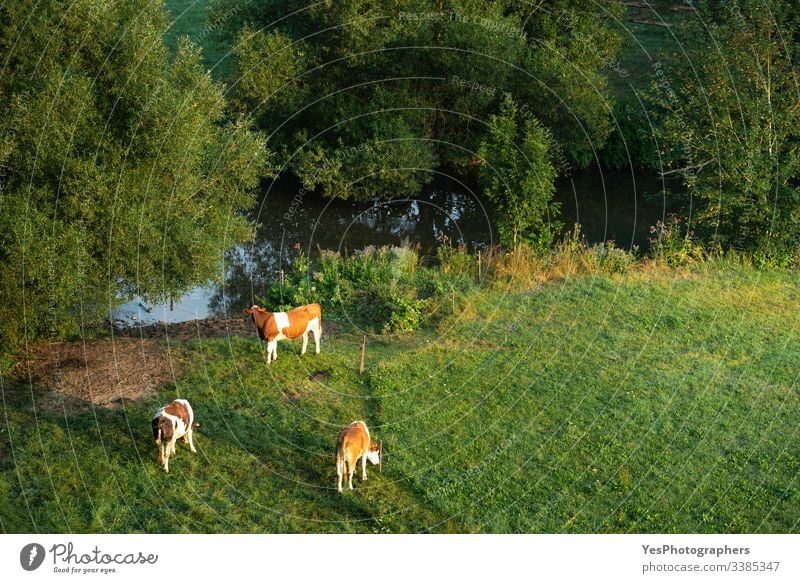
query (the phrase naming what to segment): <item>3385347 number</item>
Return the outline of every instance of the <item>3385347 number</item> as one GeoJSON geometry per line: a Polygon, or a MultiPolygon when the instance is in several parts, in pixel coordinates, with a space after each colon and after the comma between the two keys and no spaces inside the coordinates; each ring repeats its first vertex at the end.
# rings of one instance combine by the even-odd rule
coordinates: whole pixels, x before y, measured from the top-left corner
{"type": "Polygon", "coordinates": [[[729,563],[729,572],[768,572],[770,571],[775,572],[779,569],[780,561],[772,561],[768,562],[762,561],[758,562],[752,561],[738,561],[729,563]]]}

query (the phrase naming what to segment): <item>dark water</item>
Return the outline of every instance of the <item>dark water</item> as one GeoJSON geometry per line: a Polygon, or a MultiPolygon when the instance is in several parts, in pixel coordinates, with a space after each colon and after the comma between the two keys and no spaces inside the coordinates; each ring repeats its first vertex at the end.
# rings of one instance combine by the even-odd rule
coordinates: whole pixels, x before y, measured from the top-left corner
{"type": "Polygon", "coordinates": [[[556,201],[561,203],[561,220],[570,231],[575,223],[579,223],[583,234],[590,243],[614,241],[616,246],[629,249],[636,245],[644,252],[649,246],[650,226],[663,219],[671,207],[669,189],[676,189],[676,184],[665,183],[656,173],[606,172],[592,171],[578,174],[570,178],[560,178],[557,184],[556,201]]]}
{"type": "MultiPolygon", "coordinates": [[[[447,239],[474,249],[493,245],[498,241],[493,225],[493,211],[468,185],[440,177],[416,197],[369,203],[358,203],[323,198],[286,183],[266,189],[253,214],[258,225],[251,243],[230,250],[226,255],[226,280],[222,286],[211,286],[194,289],[172,305],[144,306],[138,298],[121,307],[117,315],[123,322],[175,322],[239,312],[241,308],[252,304],[288,264],[297,244],[312,257],[322,248],[347,252],[371,246],[417,244],[423,254],[431,253],[440,242],[447,239]]],[[[560,220],[567,229],[580,222],[582,232],[590,243],[613,240],[618,247],[647,249],[650,226],[665,216],[666,200],[664,186],[655,174],[605,173],[593,171],[558,180],[556,200],[561,204],[560,220]]]]}

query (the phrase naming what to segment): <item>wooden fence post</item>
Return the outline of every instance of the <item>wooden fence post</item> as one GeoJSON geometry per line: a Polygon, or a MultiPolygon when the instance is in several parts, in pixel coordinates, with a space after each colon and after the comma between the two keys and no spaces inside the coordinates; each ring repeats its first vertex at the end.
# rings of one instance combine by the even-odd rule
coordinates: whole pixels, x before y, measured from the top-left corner
{"type": "Polygon", "coordinates": [[[364,370],[365,353],[366,345],[366,334],[365,336],[364,334],[361,348],[360,363],[360,374],[363,374],[364,370]]]}

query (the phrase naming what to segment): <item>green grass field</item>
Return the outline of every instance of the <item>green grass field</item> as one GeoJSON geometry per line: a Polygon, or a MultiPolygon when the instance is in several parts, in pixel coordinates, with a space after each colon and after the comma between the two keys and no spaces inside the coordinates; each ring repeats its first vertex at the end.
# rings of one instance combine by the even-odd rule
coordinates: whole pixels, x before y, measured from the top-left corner
{"type": "Polygon", "coordinates": [[[798,532],[800,528],[800,402],[797,364],[800,360],[800,291],[795,273],[721,269],[713,274],[635,273],[625,277],[583,275],[527,293],[485,288],[459,300],[455,316],[411,335],[370,339],[365,374],[357,374],[361,334],[346,328],[324,339],[322,356],[299,356],[299,343],[280,343],[278,362],[266,368],[261,345],[253,338],[235,337],[170,345],[179,375],[174,384],[149,401],[75,415],[42,407],[43,388],[4,383],[0,434],[0,529],[6,532],[715,532],[798,532]],[[387,447],[383,474],[370,465],[368,480],[341,496],[335,492],[334,445],[339,428],[360,417],[387,447]],[[158,406],[178,396],[190,399],[202,426],[196,434],[197,456],[180,442],[168,476],[159,467],[148,421],[158,406]]]}

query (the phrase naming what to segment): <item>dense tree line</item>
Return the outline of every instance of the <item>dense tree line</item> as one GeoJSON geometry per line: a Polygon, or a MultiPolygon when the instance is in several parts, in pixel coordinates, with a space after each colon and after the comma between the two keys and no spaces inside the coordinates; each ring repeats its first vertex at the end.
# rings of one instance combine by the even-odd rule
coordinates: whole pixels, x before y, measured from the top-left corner
{"type": "MultiPolygon", "coordinates": [[[[588,3],[577,0],[538,2],[467,0],[342,0],[314,3],[291,0],[254,0],[226,21],[228,33],[236,36],[237,72],[233,93],[236,106],[255,115],[261,128],[276,138],[283,168],[299,176],[308,188],[319,188],[332,197],[371,199],[413,193],[432,178],[434,169],[444,166],[467,178],[484,162],[477,154],[481,143],[492,131],[489,116],[499,113],[506,96],[512,96],[520,128],[534,117],[548,132],[547,156],[557,165],[587,166],[612,129],[607,81],[602,69],[612,60],[620,43],[610,24],[620,5],[612,0],[588,3]]],[[[219,1],[217,11],[220,18],[226,13],[226,4],[219,1]]]]}
{"type": "Polygon", "coordinates": [[[233,7],[220,0],[212,11],[214,32],[230,37],[237,67],[227,87],[212,80],[195,45],[184,39],[172,54],[163,40],[169,22],[162,4],[124,0],[21,0],[0,6],[0,340],[7,348],[23,337],[62,336],[84,322],[107,316],[110,308],[134,293],[156,301],[221,275],[222,253],[249,234],[247,215],[259,179],[279,170],[297,176],[305,188],[333,197],[367,200],[416,194],[441,169],[477,183],[496,209],[500,238],[508,246],[524,241],[545,250],[558,232],[557,207],[552,204],[554,178],[597,161],[652,167],[683,180],[681,225],[706,246],[749,253],[769,264],[786,264],[798,257],[800,213],[800,96],[797,72],[800,41],[800,7],[791,0],[699,0],[696,11],[673,28],[684,54],[664,62],[644,62],[653,85],[640,93],[642,109],[613,100],[607,75],[619,52],[621,3],[614,1],[342,0],[308,3],[297,0],[251,0],[233,7]]]}
{"type": "Polygon", "coordinates": [[[132,292],[154,300],[179,293],[219,275],[222,252],[249,233],[249,224],[242,211],[254,203],[253,190],[269,159],[264,139],[249,129],[246,119],[227,117],[222,87],[211,81],[196,47],[184,42],[173,57],[169,55],[163,40],[168,21],[162,5],[132,0],[20,0],[0,6],[0,181],[0,342],[7,349],[24,337],[61,337],[86,322],[109,316],[109,309],[132,292]]]}
{"type": "Polygon", "coordinates": [[[797,259],[800,248],[800,78],[796,69],[800,63],[800,5],[791,0],[709,0],[698,3],[698,17],[688,20],[678,32],[687,54],[670,65],[654,65],[654,84],[649,96],[656,122],[659,160],[681,177],[686,187],[684,206],[688,229],[695,229],[699,238],[709,246],[752,254],[760,263],[784,264],[797,259]]]}

